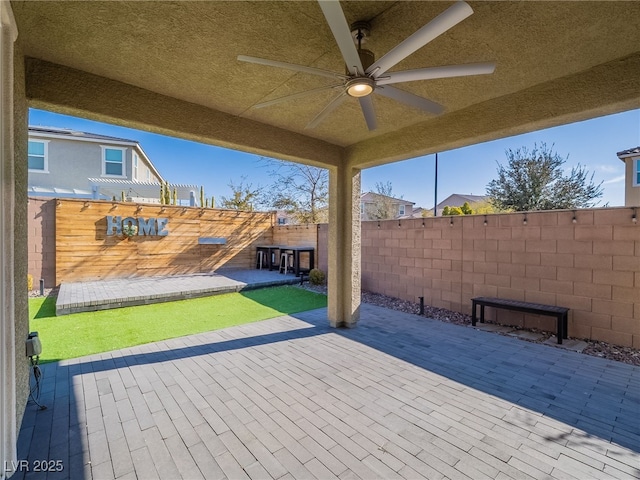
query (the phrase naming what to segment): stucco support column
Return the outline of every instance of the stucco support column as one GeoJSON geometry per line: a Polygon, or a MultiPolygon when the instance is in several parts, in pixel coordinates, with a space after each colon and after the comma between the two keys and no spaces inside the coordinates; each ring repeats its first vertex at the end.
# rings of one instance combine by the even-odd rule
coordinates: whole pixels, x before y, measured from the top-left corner
{"type": "Polygon", "coordinates": [[[15,208],[14,169],[14,114],[13,103],[14,81],[13,54],[17,31],[9,1],[0,1],[0,225],[0,480],[11,475],[16,459],[17,418],[16,410],[15,325],[15,311],[14,302],[15,286],[14,263],[14,212],[15,208]]]}
{"type": "Polygon", "coordinates": [[[330,169],[329,182],[329,221],[328,244],[328,317],[331,327],[355,327],[359,319],[360,307],[361,273],[361,256],[360,202],[361,180],[360,169],[348,165],[330,169]]]}

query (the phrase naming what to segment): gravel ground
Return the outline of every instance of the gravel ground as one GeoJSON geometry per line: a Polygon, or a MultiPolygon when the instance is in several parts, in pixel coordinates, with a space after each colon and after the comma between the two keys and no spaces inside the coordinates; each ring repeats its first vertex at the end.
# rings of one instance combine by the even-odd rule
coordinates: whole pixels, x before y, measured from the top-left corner
{"type": "MultiPolygon", "coordinates": [[[[617,361],[633,365],[640,366],[640,350],[611,344],[605,342],[582,339],[587,343],[587,347],[581,353],[617,361]]],[[[414,302],[404,300],[375,293],[363,291],[361,296],[362,302],[412,314],[419,314],[419,304],[414,302]]],[[[471,327],[471,317],[457,312],[425,305],[425,317],[449,323],[471,327]]],[[[550,332],[544,332],[533,329],[522,329],[544,335],[533,342],[542,343],[554,334],[550,332]]],[[[326,294],[326,286],[313,286],[305,283],[304,288],[326,294]]],[[[45,295],[57,295],[57,289],[45,289],[45,295]]],[[[35,290],[28,293],[30,297],[41,296],[39,291],[35,290]]]]}
{"type": "MultiPolygon", "coordinates": [[[[640,349],[609,344],[605,342],[581,339],[587,343],[587,347],[581,353],[617,361],[633,365],[640,366],[640,349]]],[[[414,302],[404,300],[375,293],[363,291],[361,296],[362,302],[412,314],[419,314],[419,304],[414,302]]],[[[471,327],[471,316],[444,309],[424,305],[425,317],[449,323],[471,327]]],[[[522,329],[515,327],[520,330],[526,330],[544,335],[539,340],[522,340],[542,343],[554,334],[533,329],[522,329]]],[[[305,288],[326,294],[326,286],[305,285],[305,288]]]]}

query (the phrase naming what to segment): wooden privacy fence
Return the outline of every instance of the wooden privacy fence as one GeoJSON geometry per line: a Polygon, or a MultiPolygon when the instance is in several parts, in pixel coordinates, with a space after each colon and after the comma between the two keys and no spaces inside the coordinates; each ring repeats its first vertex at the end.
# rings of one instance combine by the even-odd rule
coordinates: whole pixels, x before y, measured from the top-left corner
{"type": "Polygon", "coordinates": [[[272,242],[274,218],[272,212],[241,212],[226,210],[162,205],[143,205],[128,203],[90,200],[58,199],[55,206],[56,252],[56,282],[91,280],[122,277],[206,273],[222,267],[241,268],[251,268],[255,261],[255,245],[272,242]],[[124,233],[124,224],[137,226],[137,232],[128,238],[124,233]],[[199,239],[216,239],[214,243],[200,244],[199,239]]]}

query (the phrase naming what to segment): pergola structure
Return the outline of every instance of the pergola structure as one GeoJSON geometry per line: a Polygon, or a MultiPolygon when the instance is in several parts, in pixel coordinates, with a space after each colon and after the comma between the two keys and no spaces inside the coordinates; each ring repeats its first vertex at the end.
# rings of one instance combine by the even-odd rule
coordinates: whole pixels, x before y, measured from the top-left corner
{"type": "MultiPolygon", "coordinates": [[[[15,433],[26,399],[27,369],[23,351],[28,325],[26,291],[26,249],[27,123],[29,106],[330,169],[329,320],[332,326],[353,326],[358,320],[360,279],[359,202],[361,169],[368,167],[640,107],[640,2],[569,2],[468,2],[475,12],[397,63],[389,72],[492,61],[496,67],[492,74],[414,81],[396,85],[400,90],[435,101],[444,109],[436,116],[382,95],[372,95],[377,128],[369,131],[357,98],[347,98],[313,128],[305,128],[342,89],[327,89],[260,108],[255,105],[337,82],[323,76],[237,60],[240,54],[336,72],[344,71],[346,65],[320,5],[313,1],[87,2],[1,0],[0,93],[2,112],[0,119],[2,199],[0,225],[1,258],[0,291],[2,306],[0,321],[0,466],[15,457],[15,433]]],[[[378,59],[454,3],[441,1],[340,1],[347,24],[365,20],[371,27],[365,46],[378,59]]]]}

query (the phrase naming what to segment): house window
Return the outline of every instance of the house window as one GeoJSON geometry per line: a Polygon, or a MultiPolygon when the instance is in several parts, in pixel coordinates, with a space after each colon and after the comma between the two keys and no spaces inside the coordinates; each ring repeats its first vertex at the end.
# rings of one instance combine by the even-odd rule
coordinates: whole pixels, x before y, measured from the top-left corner
{"type": "Polygon", "coordinates": [[[401,205],[403,204],[399,205],[399,215],[401,216],[405,215],[405,205],[401,205]]]}
{"type": "Polygon", "coordinates": [[[138,165],[139,159],[138,155],[135,152],[131,155],[133,155],[133,167],[132,180],[137,181],[138,181],[138,165]]]}
{"type": "Polygon", "coordinates": [[[103,160],[103,176],[112,176],[125,177],[125,149],[121,148],[116,148],[106,147],[102,146],[103,160]]]}
{"type": "Polygon", "coordinates": [[[287,218],[279,217],[277,220],[278,225],[286,225],[287,218]]]}
{"type": "Polygon", "coordinates": [[[637,159],[635,162],[635,170],[634,179],[635,181],[634,186],[640,186],[640,159],[637,159]]]}
{"type": "Polygon", "coordinates": [[[29,141],[28,142],[28,171],[48,173],[48,142],[42,141],[29,141]]]}

